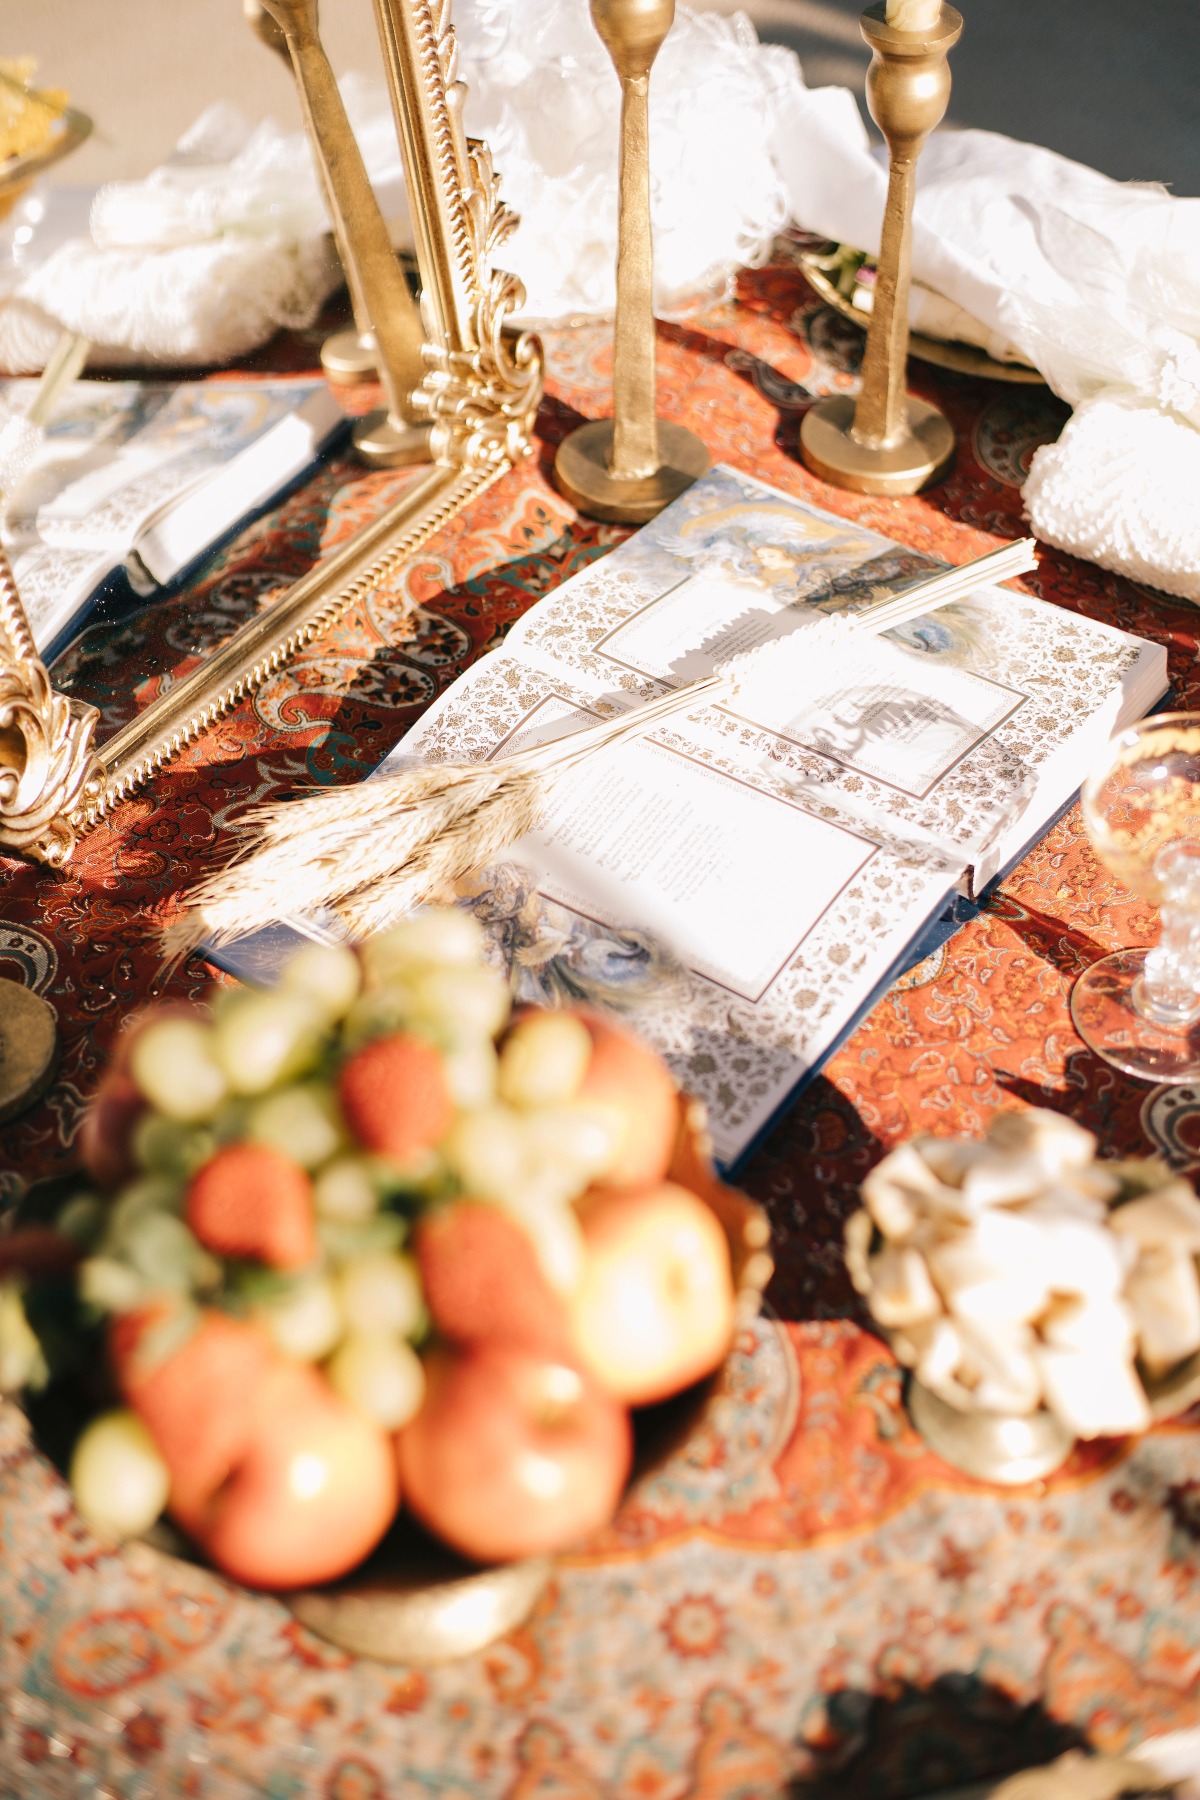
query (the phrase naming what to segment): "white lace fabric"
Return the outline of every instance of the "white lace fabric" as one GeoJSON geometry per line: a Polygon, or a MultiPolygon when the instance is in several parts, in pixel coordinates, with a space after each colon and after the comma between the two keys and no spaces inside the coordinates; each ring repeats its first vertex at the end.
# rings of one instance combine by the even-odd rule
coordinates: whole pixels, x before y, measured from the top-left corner
{"type": "MultiPolygon", "coordinates": [[[[325,208],[307,140],[268,121],[252,129],[236,109],[220,102],[207,110],[180,141],[170,159],[143,181],[114,183],[100,189],[91,207],[88,236],[70,238],[27,270],[16,265],[0,273],[0,367],[12,373],[34,372],[45,365],[63,327],[81,333],[94,343],[93,364],[221,365],[251,352],[280,328],[309,326],[341,276],[329,240],[325,208]]],[[[372,179],[395,213],[401,163],[384,85],[350,75],[340,85],[372,179]]]]}

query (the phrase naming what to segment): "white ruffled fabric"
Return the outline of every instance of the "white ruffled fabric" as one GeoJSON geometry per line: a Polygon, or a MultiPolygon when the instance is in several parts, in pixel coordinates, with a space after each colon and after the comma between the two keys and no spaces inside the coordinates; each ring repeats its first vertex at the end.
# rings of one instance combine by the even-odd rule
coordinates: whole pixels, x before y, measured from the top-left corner
{"type": "MultiPolygon", "coordinates": [[[[1052,389],[1077,409],[1060,441],[1036,452],[1023,494],[1034,531],[1047,542],[1186,599],[1200,600],[1200,203],[1149,184],[1123,184],[1045,149],[973,129],[934,133],[920,159],[913,239],[913,278],[980,321],[979,341],[997,356],[1016,351],[1039,369],[1052,389]]],[[[878,247],[887,178],[847,89],[801,90],[777,98],[774,141],[797,222],[874,254],[878,247]]],[[[926,300],[914,289],[912,324],[938,334],[926,300]]]]}
{"type": "MultiPolygon", "coordinates": [[[[193,366],[229,362],[261,345],[280,327],[307,327],[341,277],[328,238],[325,208],[307,140],[302,133],[285,134],[270,120],[253,130],[235,109],[222,102],[209,109],[180,141],[171,159],[142,182],[109,184],[95,196],[86,237],[72,237],[27,269],[17,264],[0,275],[0,369],[30,373],[44,366],[64,326],[94,342],[93,363],[156,363],[193,366]]],[[[403,208],[400,158],[384,85],[351,75],[340,86],[370,173],[389,213],[403,208]]]]}
{"type": "MultiPolygon", "coordinates": [[[[615,297],[620,85],[584,2],[548,6],[544,0],[455,0],[462,75],[468,86],[466,127],[489,142],[506,200],[520,214],[521,226],[502,254],[506,265],[518,273],[527,291],[526,321],[610,313],[615,297]]],[[[761,44],[746,15],[697,14],[682,5],[650,76],[651,172],[656,304],[668,313],[706,292],[721,291],[737,267],[761,263],[788,217],[787,194],[772,152],[771,121],[778,96],[804,87],[794,52],[761,44]]]]}

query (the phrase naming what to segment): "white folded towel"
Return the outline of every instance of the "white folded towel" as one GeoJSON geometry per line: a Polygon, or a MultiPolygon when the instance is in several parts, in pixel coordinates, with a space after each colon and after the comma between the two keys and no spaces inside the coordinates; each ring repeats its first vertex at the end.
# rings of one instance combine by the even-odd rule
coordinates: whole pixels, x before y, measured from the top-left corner
{"type": "Polygon", "coordinates": [[[1037,537],[1109,569],[1200,604],[1200,431],[1176,415],[1130,398],[1102,395],[1084,402],[1073,414],[1059,440],[1036,451],[1022,494],[1037,537]]]}

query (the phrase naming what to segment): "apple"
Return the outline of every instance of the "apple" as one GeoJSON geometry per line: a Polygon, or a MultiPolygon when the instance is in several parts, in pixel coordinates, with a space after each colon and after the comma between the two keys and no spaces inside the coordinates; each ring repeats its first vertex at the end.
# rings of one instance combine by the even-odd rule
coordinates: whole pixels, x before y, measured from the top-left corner
{"type": "Polygon", "coordinates": [[[255,1588],[285,1590],[333,1580],[358,1564],[387,1532],[400,1498],[393,1442],[381,1427],[335,1393],[323,1376],[310,1366],[281,1362],[257,1391],[252,1438],[222,1486],[184,1522],[214,1565],[233,1579],[255,1588]]]}
{"type": "Polygon", "coordinates": [[[689,1191],[670,1181],[640,1192],[587,1194],[577,1207],[586,1247],[582,1278],[569,1302],[574,1347],[582,1364],[609,1394],[631,1406],[659,1401],[716,1369],[728,1350],[735,1322],[735,1297],[727,1238],[710,1207],[689,1191]]]}
{"type": "Polygon", "coordinates": [[[561,1357],[569,1351],[569,1328],[563,1303],[544,1276],[536,1249],[527,1231],[499,1207],[475,1200],[461,1200],[426,1214],[417,1228],[414,1247],[426,1301],[437,1329],[443,1336],[463,1344],[502,1342],[561,1357]]]}
{"type": "Polygon", "coordinates": [[[598,1013],[580,1009],[572,1015],[586,1026],[592,1045],[591,1059],[574,1097],[577,1105],[612,1114],[618,1126],[617,1142],[605,1167],[596,1178],[597,1184],[608,1188],[645,1188],[664,1179],[670,1164],[678,1132],[679,1102],[675,1083],[663,1060],[648,1046],[598,1013]]]}
{"type": "Polygon", "coordinates": [[[339,1093],[343,1114],[358,1142],[368,1150],[404,1161],[434,1147],[449,1128],[453,1115],[453,1105],[440,1052],[424,1040],[400,1032],[373,1040],[352,1055],[340,1071],[339,1093]]]}
{"type": "Polygon", "coordinates": [[[426,1400],[417,1416],[397,1437],[397,1454],[405,1500],[421,1522],[465,1556],[483,1563],[549,1553],[567,1546],[607,1523],[616,1509],[631,1463],[632,1439],[627,1412],[577,1369],[512,1345],[490,1343],[460,1353],[440,1352],[428,1359],[426,1400]]]}

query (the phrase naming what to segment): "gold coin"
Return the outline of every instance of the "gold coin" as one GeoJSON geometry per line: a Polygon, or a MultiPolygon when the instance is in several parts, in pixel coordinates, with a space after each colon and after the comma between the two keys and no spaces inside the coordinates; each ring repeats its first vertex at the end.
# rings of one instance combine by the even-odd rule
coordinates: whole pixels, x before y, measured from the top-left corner
{"type": "Polygon", "coordinates": [[[6,1122],[31,1106],[46,1090],[53,1074],[57,1052],[57,1020],[55,1010],[33,991],[15,982],[0,977],[0,1123],[6,1122]]]}

